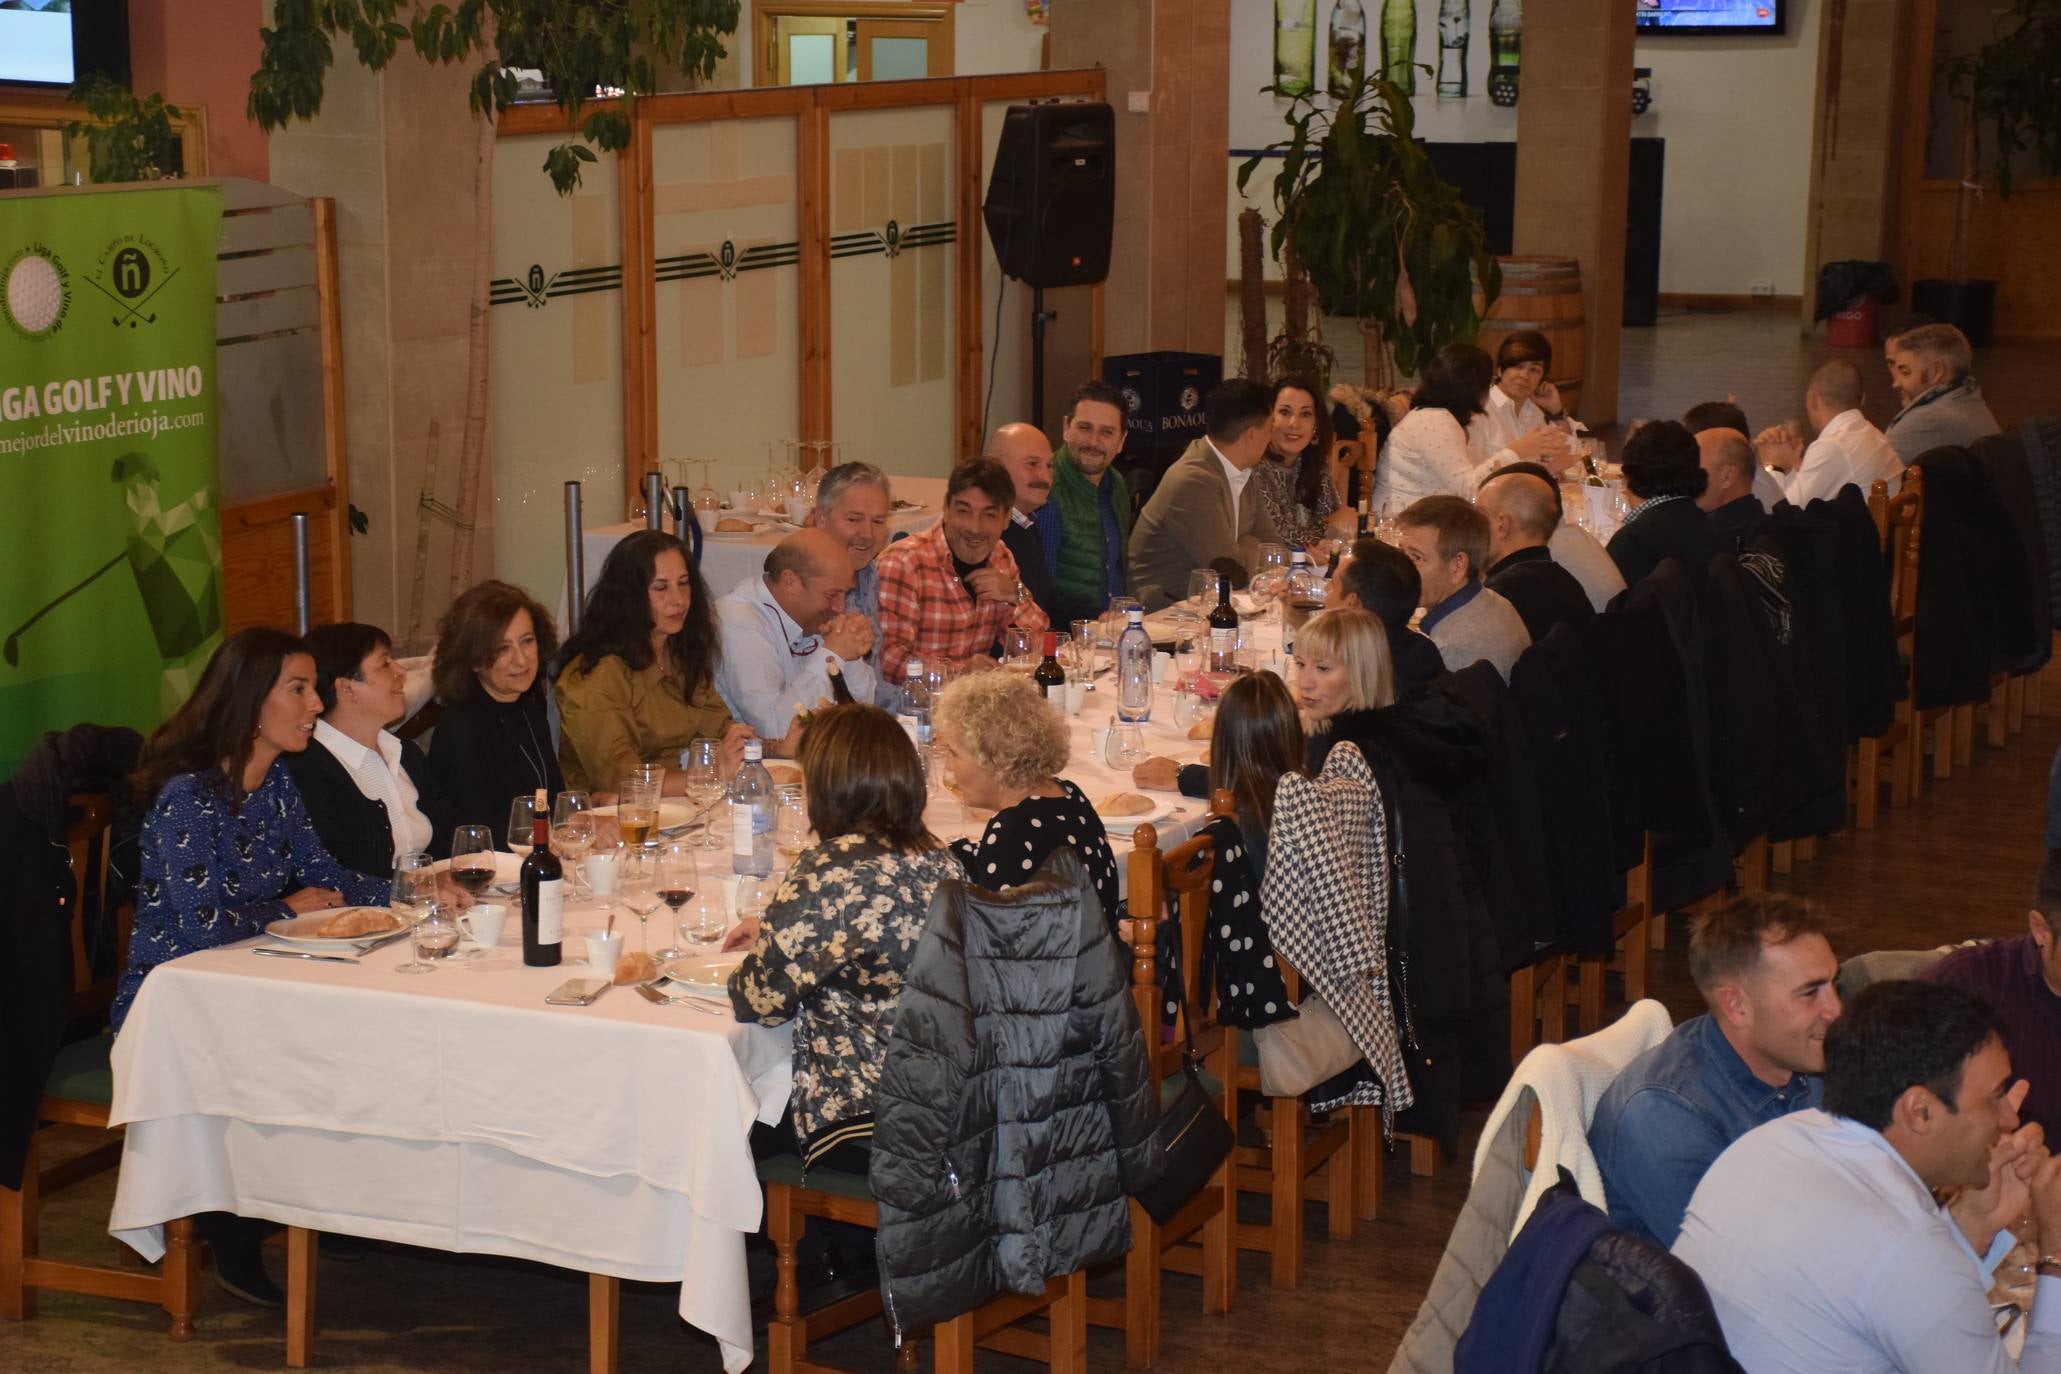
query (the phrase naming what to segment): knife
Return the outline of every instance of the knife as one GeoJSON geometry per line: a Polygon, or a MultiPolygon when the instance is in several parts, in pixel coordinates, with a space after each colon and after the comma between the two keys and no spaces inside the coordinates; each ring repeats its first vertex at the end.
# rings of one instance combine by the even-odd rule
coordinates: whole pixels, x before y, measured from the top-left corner
{"type": "Polygon", "coordinates": [[[334,955],[271,947],[254,947],[251,952],[255,954],[273,957],[291,957],[319,961],[354,964],[359,961],[353,956],[334,955]]]}

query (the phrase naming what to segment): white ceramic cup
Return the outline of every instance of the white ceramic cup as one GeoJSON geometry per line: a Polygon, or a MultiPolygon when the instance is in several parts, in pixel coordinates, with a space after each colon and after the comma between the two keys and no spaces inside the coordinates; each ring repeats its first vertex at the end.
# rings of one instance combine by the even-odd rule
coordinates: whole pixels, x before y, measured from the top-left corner
{"type": "Polygon", "coordinates": [[[1091,727],[1090,734],[1090,746],[1093,757],[1100,761],[1106,756],[1111,729],[1107,727],[1091,727]]]}
{"type": "Polygon", "coordinates": [[[1154,652],[1152,662],[1153,680],[1155,684],[1162,683],[1173,670],[1174,666],[1174,658],[1172,654],[1164,652],[1154,652]]]}
{"type": "Polygon", "coordinates": [[[1066,714],[1076,715],[1082,710],[1089,684],[1083,679],[1070,679],[1064,689],[1064,702],[1066,714]]]}
{"type": "Polygon", "coordinates": [[[594,933],[584,936],[588,961],[595,977],[612,980],[625,943],[625,935],[621,931],[610,934],[594,933]]]}
{"type": "Polygon", "coordinates": [[[508,912],[508,906],[491,903],[476,903],[458,917],[458,925],[463,934],[475,944],[483,948],[493,948],[499,944],[504,928],[508,912]]]}
{"type": "Polygon", "coordinates": [[[799,497],[789,497],[784,505],[789,523],[799,526],[803,524],[809,513],[809,503],[806,499],[799,497]]]}
{"type": "Polygon", "coordinates": [[[596,898],[607,899],[613,895],[621,862],[620,852],[592,853],[584,859],[583,873],[596,898]]]}
{"type": "Polygon", "coordinates": [[[734,489],[728,494],[729,510],[741,513],[750,511],[755,507],[755,503],[752,493],[745,489],[734,489]]]}

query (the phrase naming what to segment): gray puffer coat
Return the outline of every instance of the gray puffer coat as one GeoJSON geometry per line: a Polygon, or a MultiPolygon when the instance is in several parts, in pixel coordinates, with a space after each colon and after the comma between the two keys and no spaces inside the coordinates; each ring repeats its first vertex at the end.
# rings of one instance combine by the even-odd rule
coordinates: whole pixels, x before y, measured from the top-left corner
{"type": "Polygon", "coordinates": [[[1155,1182],[1165,1162],[1152,1137],[1159,1111],[1123,953],[1110,933],[1083,865],[1070,849],[1061,848],[1030,883],[1001,895],[947,880],[936,890],[928,928],[909,968],[877,1096],[869,1182],[878,1205],[878,1261],[887,1317],[897,1336],[971,1310],[1000,1293],[1041,1294],[1048,1279],[1123,1256],[1132,1242],[1126,1196],[1155,1182]]]}

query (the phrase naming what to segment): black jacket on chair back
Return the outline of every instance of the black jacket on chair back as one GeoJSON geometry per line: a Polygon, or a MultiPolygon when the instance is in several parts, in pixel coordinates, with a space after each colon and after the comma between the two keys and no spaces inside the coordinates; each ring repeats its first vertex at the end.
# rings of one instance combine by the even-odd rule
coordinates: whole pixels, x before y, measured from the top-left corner
{"type": "Polygon", "coordinates": [[[1130,985],[1128,957],[1111,935],[1085,869],[1072,849],[1060,848],[1032,882],[1001,895],[947,880],[933,896],[930,923],[909,967],[877,1093],[869,1180],[879,1211],[877,1255],[887,1319],[899,1335],[971,1310],[999,1293],[1042,1294],[1048,1279],[1120,1258],[1131,1245],[1127,1196],[1155,1182],[1165,1162],[1152,1136],[1160,1111],[1130,985]]]}
{"type": "Polygon", "coordinates": [[[2000,666],[2017,675],[2035,670],[2051,659],[2054,624],[2045,594],[2050,552],[2038,517],[2037,502],[2024,439],[2025,427],[1979,439],[1970,450],[1986,474],[2005,520],[2016,537],[2005,551],[2005,577],[2014,573],[2024,588],[2008,596],[2000,606],[2000,666]]]}
{"type": "Polygon", "coordinates": [[[1849,484],[1834,500],[1810,502],[1806,515],[1831,521],[1839,529],[1837,546],[1840,611],[1845,643],[1846,742],[1880,736],[1893,723],[1895,703],[1903,696],[1903,673],[1889,601],[1890,572],[1873,519],[1860,492],[1849,484]]]}
{"type": "Polygon", "coordinates": [[[1924,500],[1917,599],[1914,696],[1919,711],[1983,701],[1988,695],[1991,673],[2008,663],[2006,626],[2023,617],[2027,583],[2020,567],[2017,540],[1984,469],[1967,449],[1946,446],[1923,453],[1911,464],[1924,472],[1924,500]]]}

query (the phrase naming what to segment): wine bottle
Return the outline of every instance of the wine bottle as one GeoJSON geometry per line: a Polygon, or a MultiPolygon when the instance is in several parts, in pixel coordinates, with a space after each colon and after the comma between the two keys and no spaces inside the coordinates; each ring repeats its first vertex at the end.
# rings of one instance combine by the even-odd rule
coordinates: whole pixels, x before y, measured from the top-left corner
{"type": "Polygon", "coordinates": [[[1468,94],[1467,60],[1470,39],[1471,15],[1470,0],[1441,0],[1438,22],[1439,50],[1437,81],[1437,96],[1442,99],[1463,98],[1468,94]]]}
{"type": "Polygon", "coordinates": [[[1488,90],[1492,104],[1506,108],[1515,106],[1518,101],[1522,14],[1522,0],[1493,0],[1489,21],[1490,55],[1488,90]]]}
{"type": "Polygon", "coordinates": [[[1367,41],[1367,24],[1361,0],[1337,0],[1330,19],[1327,87],[1332,96],[1341,96],[1364,73],[1367,41]]]}
{"type": "Polygon", "coordinates": [[[1383,73],[1405,96],[1415,94],[1416,0],[1385,0],[1381,18],[1381,36],[1383,73]]]}
{"type": "Polygon", "coordinates": [[[1066,675],[1057,658],[1057,632],[1047,631],[1044,636],[1044,652],[1042,660],[1034,672],[1033,680],[1038,686],[1041,694],[1049,700],[1064,702],[1066,675]]]}
{"type": "Polygon", "coordinates": [[[1217,606],[1210,611],[1208,618],[1210,647],[1209,652],[1210,672],[1227,674],[1236,672],[1236,641],[1239,621],[1236,612],[1231,603],[1229,578],[1220,573],[1218,577],[1219,598],[1217,606]]]}
{"type": "Polygon", "coordinates": [[[563,937],[563,872],[561,863],[550,847],[550,809],[544,789],[535,791],[531,851],[523,861],[520,872],[523,961],[526,966],[557,966],[561,961],[563,937]]]}

